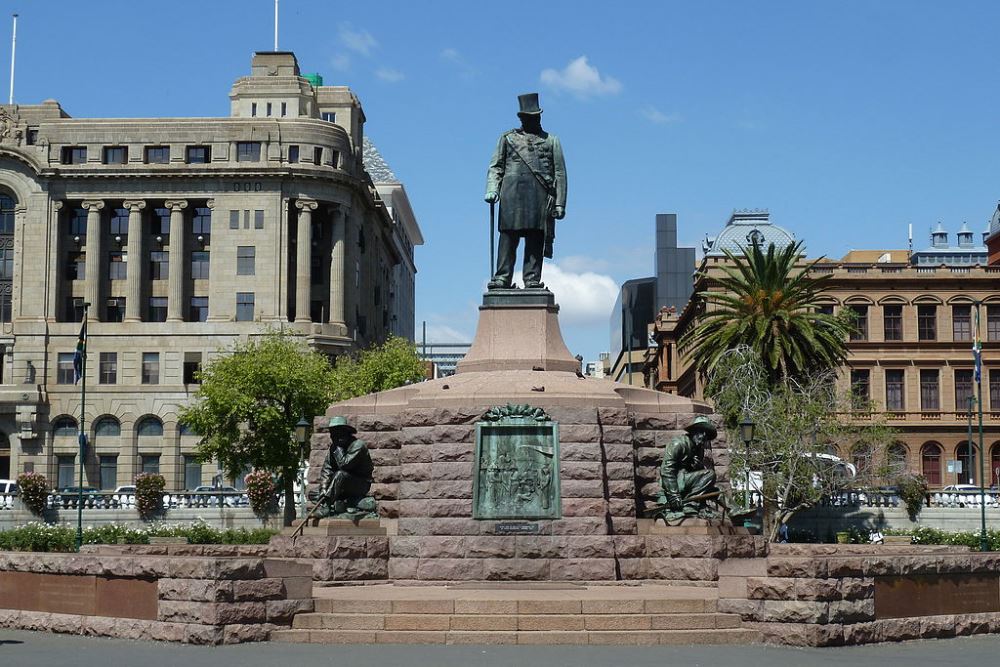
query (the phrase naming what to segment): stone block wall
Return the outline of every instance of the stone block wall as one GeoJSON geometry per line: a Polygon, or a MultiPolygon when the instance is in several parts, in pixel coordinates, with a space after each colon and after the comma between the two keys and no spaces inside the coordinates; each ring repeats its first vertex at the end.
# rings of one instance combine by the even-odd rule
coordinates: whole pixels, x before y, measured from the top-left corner
{"type": "Polygon", "coordinates": [[[766,642],[805,646],[852,645],[888,641],[959,636],[1000,631],[1000,554],[968,552],[951,547],[935,547],[864,545],[775,545],[770,545],[770,555],[766,558],[726,560],[719,565],[719,612],[740,614],[745,627],[759,630],[766,642]],[[891,609],[891,587],[910,581],[920,588],[964,579],[971,576],[977,578],[978,607],[960,610],[971,605],[972,590],[958,585],[956,600],[931,594],[921,610],[915,598],[904,599],[903,609],[891,609]]]}
{"type": "Polygon", "coordinates": [[[217,644],[267,640],[270,630],[290,625],[294,614],[313,610],[311,568],[294,562],[238,554],[239,548],[225,556],[208,556],[114,553],[115,547],[99,547],[80,554],[47,554],[0,552],[0,590],[7,591],[0,603],[0,627],[122,638],[171,641],[199,644],[217,644]]]}

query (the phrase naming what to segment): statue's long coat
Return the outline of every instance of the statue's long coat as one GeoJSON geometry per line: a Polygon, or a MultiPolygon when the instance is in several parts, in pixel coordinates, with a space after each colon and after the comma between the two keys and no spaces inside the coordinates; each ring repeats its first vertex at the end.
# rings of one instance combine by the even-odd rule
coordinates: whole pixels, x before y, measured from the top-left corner
{"type": "Polygon", "coordinates": [[[500,200],[498,227],[500,232],[513,232],[533,230],[544,231],[548,220],[553,217],[554,207],[565,207],[567,184],[565,164],[561,144],[555,135],[544,132],[538,135],[515,129],[501,135],[489,166],[486,192],[499,192],[500,200]],[[532,168],[539,178],[532,173],[532,168]]]}

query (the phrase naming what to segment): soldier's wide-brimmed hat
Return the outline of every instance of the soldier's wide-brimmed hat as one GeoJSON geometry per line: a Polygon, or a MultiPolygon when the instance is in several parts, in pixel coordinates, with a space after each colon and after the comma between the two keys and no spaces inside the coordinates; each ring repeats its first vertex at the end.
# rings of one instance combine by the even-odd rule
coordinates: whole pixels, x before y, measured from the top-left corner
{"type": "Polygon", "coordinates": [[[695,431],[702,431],[707,434],[710,439],[714,439],[717,435],[717,431],[716,427],[711,420],[707,417],[701,415],[696,417],[685,427],[685,431],[691,433],[695,431]]]}
{"type": "Polygon", "coordinates": [[[520,108],[518,114],[519,115],[539,115],[543,112],[538,103],[538,93],[529,93],[527,94],[519,95],[518,98],[520,108]]]}
{"type": "Polygon", "coordinates": [[[346,431],[350,433],[356,433],[356,429],[348,423],[346,418],[342,416],[335,416],[330,419],[328,425],[331,432],[339,431],[340,432],[346,431]]]}

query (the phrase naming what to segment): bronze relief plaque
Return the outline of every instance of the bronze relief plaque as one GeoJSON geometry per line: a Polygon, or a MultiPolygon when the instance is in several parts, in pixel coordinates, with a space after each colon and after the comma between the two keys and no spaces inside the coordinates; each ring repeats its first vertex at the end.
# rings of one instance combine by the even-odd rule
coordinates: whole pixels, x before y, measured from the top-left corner
{"type": "Polygon", "coordinates": [[[525,405],[510,405],[491,409],[476,426],[476,435],[473,482],[473,519],[556,519],[561,517],[561,501],[559,475],[558,426],[543,410],[525,405]]]}
{"type": "Polygon", "coordinates": [[[996,574],[947,573],[943,574],[920,574],[897,576],[881,576],[875,578],[875,619],[881,619],[938,615],[1000,612],[1000,583],[996,574]]]}

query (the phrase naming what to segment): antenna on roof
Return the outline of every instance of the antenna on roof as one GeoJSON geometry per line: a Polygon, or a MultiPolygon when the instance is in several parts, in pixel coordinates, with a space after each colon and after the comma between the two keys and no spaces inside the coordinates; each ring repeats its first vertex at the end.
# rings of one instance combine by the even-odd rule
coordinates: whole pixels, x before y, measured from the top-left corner
{"type": "Polygon", "coordinates": [[[16,42],[16,34],[18,13],[13,15],[13,26],[12,39],[11,56],[10,77],[9,100],[9,104],[13,105],[14,99],[14,84],[15,64],[16,42]]]}
{"type": "Polygon", "coordinates": [[[913,232],[912,223],[908,223],[908,252],[912,255],[913,239],[913,232]]]}
{"type": "Polygon", "coordinates": [[[274,0],[274,47],[273,49],[276,53],[279,49],[278,34],[279,12],[279,0],[274,0]]]}

